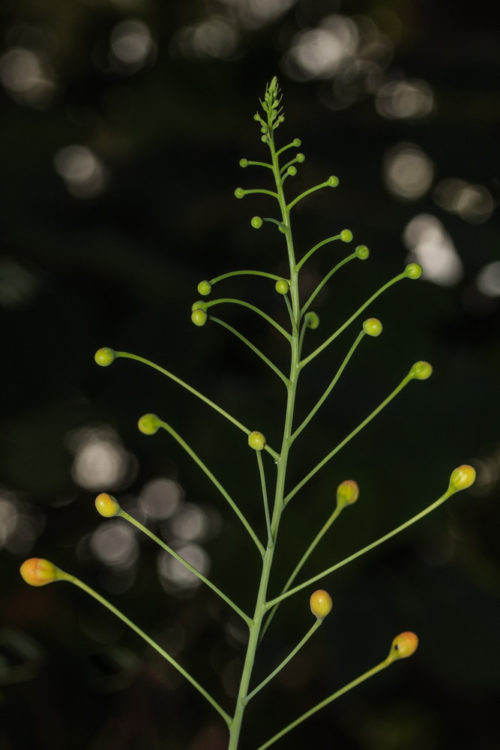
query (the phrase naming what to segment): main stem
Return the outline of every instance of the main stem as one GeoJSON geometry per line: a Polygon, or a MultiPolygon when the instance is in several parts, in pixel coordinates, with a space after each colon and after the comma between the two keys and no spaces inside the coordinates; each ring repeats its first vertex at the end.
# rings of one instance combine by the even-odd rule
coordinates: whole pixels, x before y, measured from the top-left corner
{"type": "Polygon", "coordinates": [[[253,618],[249,628],[249,639],[233,718],[230,724],[230,733],[228,750],[237,750],[245,708],[248,702],[249,686],[264,618],[267,610],[266,604],[269,581],[281,517],[284,507],[285,485],[289,452],[292,443],[293,419],[297,385],[300,371],[299,365],[300,357],[299,334],[300,306],[298,286],[298,273],[296,266],[289,214],[282,186],[279,164],[272,135],[270,133],[269,142],[274,175],[282,218],[282,230],[285,235],[290,269],[290,292],[292,307],[292,328],[290,341],[291,351],[290,373],[287,388],[287,399],[281,451],[277,460],[277,475],[270,535],[263,559],[261,575],[253,618]]]}

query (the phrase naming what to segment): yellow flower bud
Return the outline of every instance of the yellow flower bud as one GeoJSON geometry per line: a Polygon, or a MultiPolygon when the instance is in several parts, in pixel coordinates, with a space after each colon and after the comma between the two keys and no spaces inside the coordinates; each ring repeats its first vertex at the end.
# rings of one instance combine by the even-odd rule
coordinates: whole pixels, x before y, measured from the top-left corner
{"type": "Polygon", "coordinates": [[[345,480],[338,486],[336,495],[337,507],[343,508],[347,505],[355,504],[359,496],[359,488],[357,483],[353,480],[345,480]]]}
{"type": "Polygon", "coordinates": [[[467,489],[474,484],[476,477],[475,469],[469,465],[462,465],[454,469],[450,477],[449,490],[456,492],[467,489]]]}
{"type": "Polygon", "coordinates": [[[266,438],[261,432],[257,431],[252,431],[248,437],[248,445],[254,450],[258,451],[262,451],[266,444],[266,438]]]}
{"type": "Polygon", "coordinates": [[[95,506],[98,513],[104,517],[112,517],[117,515],[120,511],[120,506],[114,497],[106,493],[100,493],[95,500],[95,506]]]}
{"type": "Polygon", "coordinates": [[[31,558],[24,561],[20,567],[20,573],[24,581],[30,585],[35,586],[42,586],[55,581],[60,577],[60,572],[56,566],[48,560],[40,558],[31,558]]]}
{"type": "Polygon", "coordinates": [[[147,435],[151,435],[155,434],[158,430],[160,426],[160,421],[157,415],[153,414],[144,414],[138,421],[138,428],[143,434],[147,435]]]}
{"type": "Polygon", "coordinates": [[[409,374],[413,378],[421,380],[426,380],[432,375],[433,369],[431,364],[425,361],[417,361],[412,367],[409,374]]]}
{"type": "Polygon", "coordinates": [[[106,367],[113,363],[116,357],[115,352],[111,348],[107,347],[102,347],[95,352],[94,359],[99,366],[106,367]]]}
{"type": "Polygon", "coordinates": [[[388,658],[391,661],[396,659],[407,658],[413,655],[418,647],[419,639],[415,633],[407,631],[408,632],[403,632],[394,638],[388,658]]]}
{"type": "Polygon", "coordinates": [[[363,323],[363,331],[368,335],[372,337],[378,337],[382,332],[383,328],[382,324],[380,320],[376,318],[367,318],[363,323]]]}
{"type": "Polygon", "coordinates": [[[322,620],[329,614],[332,608],[332,599],[328,592],[320,589],[313,592],[310,598],[310,608],[313,615],[318,619],[322,620]]]}

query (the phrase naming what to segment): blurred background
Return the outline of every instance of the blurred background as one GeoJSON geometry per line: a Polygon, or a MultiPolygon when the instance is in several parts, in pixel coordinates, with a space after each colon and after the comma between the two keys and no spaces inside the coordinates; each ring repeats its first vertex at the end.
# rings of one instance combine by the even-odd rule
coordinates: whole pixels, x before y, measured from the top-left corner
{"type": "MultiPolygon", "coordinates": [[[[95,587],[161,643],[230,710],[244,653],[245,631],[224,604],[124,523],[96,516],[93,503],[96,492],[107,491],[250,611],[260,571],[256,552],[219,494],[165,433],[147,438],[135,426],[142,412],[156,411],[188,440],[263,531],[255,462],[240,432],[177,386],[141,364],[121,360],[105,371],[92,362],[95,349],[105,345],[146,356],[188,380],[278,447],[283,414],[283,387],[261,364],[215,323],[198,330],[189,321],[198,281],[236,268],[255,267],[282,274],[287,266],[282,239],[269,223],[255,233],[248,220],[276,211],[265,197],[234,198],[234,187],[267,186],[267,174],[238,168],[239,158],[265,159],[253,113],[268,81],[277,74],[285,95],[286,119],[278,134],[282,144],[300,136],[307,159],[286,185],[292,195],[336,173],[341,185],[307,199],[294,211],[298,253],[346,227],[371,250],[370,260],[343,268],[316,302],[321,324],[306,346],[314,347],[410,259],[424,266],[423,280],[398,284],[368,309],[385,324],[382,337],[365,341],[321,414],[312,422],[293,452],[289,482],[297,481],[395,387],[417,358],[432,361],[435,375],[426,383],[415,382],[297,495],[284,519],[272,590],[276,591],[333,507],[336,487],[345,478],[357,479],[362,495],[318,548],[303,574],[310,576],[407,519],[445,491],[451,469],[468,461],[478,468],[478,484],[405,534],[322,582],[334,596],[334,611],[317,636],[249,707],[241,750],[252,750],[307,708],[385,657],[394,634],[413,629],[421,638],[420,651],[324,710],[276,745],[294,750],[313,743],[318,750],[495,750],[500,746],[497,716],[500,693],[500,555],[498,546],[500,467],[500,274],[498,204],[500,193],[500,14],[484,1],[334,0],[5,0],[1,5],[0,88],[1,107],[0,294],[2,345],[0,452],[0,748],[48,750],[224,750],[225,730],[208,704],[148,647],[82,592],[62,584],[35,590],[21,582],[17,569],[26,556],[45,556],[95,587]]],[[[284,604],[264,640],[255,672],[261,680],[309,628],[308,590],[284,604]]],[[[355,323],[305,371],[297,411],[303,414],[330,380],[358,331],[355,323]]],[[[288,352],[277,336],[239,308],[219,311],[285,368],[288,352]]],[[[280,318],[284,302],[266,280],[221,283],[220,293],[253,301],[280,318]]],[[[321,249],[304,269],[305,292],[351,249],[338,242],[321,249]]]]}

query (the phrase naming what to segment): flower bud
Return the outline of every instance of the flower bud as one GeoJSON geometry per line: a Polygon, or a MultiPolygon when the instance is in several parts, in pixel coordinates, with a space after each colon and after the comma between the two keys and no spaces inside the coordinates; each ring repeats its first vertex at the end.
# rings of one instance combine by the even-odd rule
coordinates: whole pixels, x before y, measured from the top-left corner
{"type": "Polygon", "coordinates": [[[410,377],[420,380],[425,380],[429,378],[432,374],[433,369],[431,364],[425,361],[419,361],[414,363],[409,373],[410,377]]]}
{"type": "Polygon", "coordinates": [[[342,242],[349,243],[352,241],[353,237],[352,231],[348,229],[345,229],[340,232],[340,238],[342,242]]]}
{"type": "Polygon", "coordinates": [[[148,435],[152,435],[156,433],[160,427],[160,420],[158,416],[154,414],[144,414],[138,421],[138,428],[143,434],[148,435]]]}
{"type": "Polygon", "coordinates": [[[295,138],[292,143],[293,146],[297,148],[298,148],[302,145],[302,141],[298,138],[295,138]]]}
{"type": "Polygon", "coordinates": [[[394,638],[388,658],[391,661],[402,658],[408,658],[414,654],[418,646],[419,640],[416,634],[408,631],[409,632],[403,632],[394,638]]]}
{"type": "Polygon", "coordinates": [[[298,163],[302,163],[304,162],[306,157],[305,156],[302,152],[298,152],[300,153],[297,153],[295,158],[298,163]]]}
{"type": "Polygon", "coordinates": [[[248,161],[246,158],[242,158],[239,162],[239,166],[242,168],[246,168],[248,165],[248,161]]]}
{"type": "Polygon", "coordinates": [[[251,220],[251,226],[255,229],[259,229],[262,227],[263,221],[261,217],[259,216],[254,216],[251,220]]]}
{"type": "Polygon", "coordinates": [[[339,178],[333,175],[328,178],[326,182],[326,186],[334,187],[338,186],[339,182],[339,178]]]}
{"type": "Polygon", "coordinates": [[[382,332],[383,328],[382,324],[380,320],[376,318],[368,318],[363,323],[363,331],[368,335],[372,337],[378,337],[382,332]]]}
{"type": "Polygon", "coordinates": [[[364,245],[360,245],[355,248],[355,253],[358,259],[363,260],[368,259],[369,255],[370,252],[368,247],[364,245]]]}
{"type": "Polygon", "coordinates": [[[202,300],[196,300],[192,305],[191,310],[193,311],[197,310],[201,310],[205,311],[207,306],[206,302],[202,300]]]}
{"type": "Polygon", "coordinates": [[[304,320],[307,328],[314,330],[318,328],[320,323],[319,317],[316,312],[311,311],[306,313],[304,320]]]}
{"type": "Polygon", "coordinates": [[[207,314],[203,309],[197,308],[192,312],[191,316],[191,320],[196,326],[200,327],[204,326],[207,320],[207,314]]]}
{"type": "Polygon", "coordinates": [[[276,282],[275,287],[276,292],[282,295],[283,295],[287,294],[289,290],[289,286],[288,282],[284,279],[281,279],[276,282]]]}
{"type": "Polygon", "coordinates": [[[115,361],[116,355],[114,351],[110,348],[106,347],[102,347],[95,352],[94,359],[99,366],[106,367],[110,365],[115,361]]]}
{"type": "Polygon", "coordinates": [[[60,571],[55,565],[46,559],[36,558],[31,558],[24,561],[20,567],[20,573],[24,581],[30,585],[35,586],[42,586],[58,580],[60,576],[60,571]]]}
{"type": "Polygon", "coordinates": [[[354,504],[357,500],[359,496],[359,488],[357,483],[353,480],[345,480],[338,486],[336,494],[337,507],[341,509],[348,505],[354,504]]]}
{"type": "Polygon", "coordinates": [[[100,493],[95,500],[95,505],[96,509],[101,516],[109,518],[118,515],[121,509],[118,503],[115,498],[107,493],[100,493]]]}
{"type": "Polygon", "coordinates": [[[244,197],[245,195],[245,191],[240,187],[239,187],[235,189],[234,194],[236,198],[240,199],[244,197]]]}
{"type": "Polygon", "coordinates": [[[332,606],[332,599],[328,592],[322,589],[314,591],[310,598],[310,608],[313,615],[318,619],[322,620],[331,612],[332,606]]]}
{"type": "Polygon", "coordinates": [[[291,176],[296,176],[297,172],[297,168],[296,167],[292,165],[293,166],[288,167],[287,172],[288,175],[291,176]]]}
{"type": "Polygon", "coordinates": [[[453,470],[450,477],[449,487],[449,491],[458,492],[469,488],[474,484],[476,477],[476,471],[471,465],[461,465],[453,470]]]}
{"type": "Polygon", "coordinates": [[[413,279],[417,279],[421,277],[422,273],[422,269],[420,265],[416,263],[409,263],[405,268],[405,273],[408,278],[413,279]]]}
{"type": "Polygon", "coordinates": [[[252,431],[248,437],[248,444],[253,450],[258,451],[262,451],[266,444],[266,438],[261,432],[257,431],[252,431]]]}
{"type": "Polygon", "coordinates": [[[204,296],[208,296],[211,292],[212,288],[212,286],[209,281],[205,280],[203,280],[198,284],[197,289],[198,293],[204,296]]]}

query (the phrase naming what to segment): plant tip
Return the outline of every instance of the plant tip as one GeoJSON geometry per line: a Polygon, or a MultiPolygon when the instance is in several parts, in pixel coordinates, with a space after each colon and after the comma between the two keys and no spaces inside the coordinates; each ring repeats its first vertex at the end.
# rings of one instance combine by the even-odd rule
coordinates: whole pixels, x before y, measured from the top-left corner
{"type": "Polygon", "coordinates": [[[101,516],[109,518],[118,515],[121,509],[119,504],[113,496],[107,493],[100,493],[95,500],[95,505],[96,509],[101,516]]]}
{"type": "Polygon", "coordinates": [[[244,197],[245,195],[245,190],[240,187],[239,187],[235,189],[234,194],[236,198],[240,199],[244,197]]]}
{"type": "Polygon", "coordinates": [[[96,351],[94,355],[94,359],[97,364],[102,367],[106,367],[112,364],[116,357],[116,353],[110,348],[106,347],[102,347],[96,351]]]}
{"type": "Polygon", "coordinates": [[[450,477],[449,487],[449,491],[458,492],[469,488],[474,484],[476,477],[476,471],[471,465],[461,465],[453,470],[450,477]]]}
{"type": "Polygon", "coordinates": [[[312,613],[317,619],[322,620],[331,612],[332,606],[332,599],[327,591],[321,589],[313,592],[310,598],[310,608],[312,613]]]}
{"type": "Polygon", "coordinates": [[[367,259],[369,256],[370,252],[368,247],[364,245],[360,245],[355,248],[355,253],[358,259],[363,260],[367,259]]]}
{"type": "Polygon", "coordinates": [[[198,308],[192,311],[191,318],[191,322],[198,327],[203,327],[207,320],[207,313],[202,309],[198,308]]]}
{"type": "Polygon", "coordinates": [[[392,643],[388,658],[389,662],[396,659],[407,658],[414,654],[418,646],[419,640],[416,634],[412,632],[407,631],[401,633],[395,637],[392,643]]]}
{"type": "Polygon", "coordinates": [[[409,373],[410,377],[416,379],[421,380],[425,380],[429,378],[432,374],[433,370],[432,366],[429,362],[423,361],[419,361],[414,363],[409,373]]]}
{"type": "Polygon", "coordinates": [[[292,165],[293,166],[288,167],[287,172],[288,175],[291,176],[296,176],[297,172],[297,168],[296,167],[292,165]]]}
{"type": "Polygon", "coordinates": [[[138,428],[143,434],[147,435],[151,435],[155,434],[158,430],[160,426],[160,420],[158,416],[154,414],[149,413],[149,414],[142,415],[138,421],[138,428]]]}
{"type": "Polygon", "coordinates": [[[263,221],[261,217],[259,216],[253,216],[251,220],[251,226],[255,229],[259,229],[262,227],[263,221]]]}
{"type": "Polygon", "coordinates": [[[203,280],[198,283],[197,289],[198,293],[204,296],[208,296],[211,292],[212,288],[212,286],[209,281],[205,280],[203,280]]]}
{"type": "Polygon", "coordinates": [[[305,160],[305,154],[301,152],[298,152],[296,155],[295,160],[296,158],[297,163],[303,163],[305,160]]]}
{"type": "Polygon", "coordinates": [[[421,277],[422,273],[422,269],[420,265],[416,263],[409,263],[405,268],[405,273],[408,278],[413,279],[417,279],[421,277]]]}
{"type": "Polygon", "coordinates": [[[372,337],[377,337],[382,333],[383,327],[381,322],[379,319],[372,317],[373,318],[366,319],[363,323],[363,331],[368,335],[372,337]]]}
{"type": "Polygon", "coordinates": [[[314,311],[306,312],[305,319],[304,317],[306,327],[312,330],[318,329],[320,322],[319,316],[314,311]]]}
{"type": "Polygon", "coordinates": [[[330,187],[334,187],[338,186],[339,182],[339,180],[337,176],[331,175],[327,180],[325,184],[330,187]]]}
{"type": "Polygon", "coordinates": [[[352,231],[348,229],[345,229],[341,231],[340,236],[341,241],[346,243],[350,243],[353,239],[353,235],[352,231]]]}
{"type": "Polygon", "coordinates": [[[300,138],[295,138],[292,143],[294,147],[299,148],[302,144],[302,142],[300,138]]]}
{"type": "Polygon", "coordinates": [[[24,581],[31,586],[42,586],[55,581],[60,577],[60,571],[55,565],[46,559],[38,558],[31,558],[24,561],[20,567],[20,573],[24,581]]]}
{"type": "Polygon", "coordinates": [[[352,505],[359,499],[359,485],[353,480],[345,480],[340,483],[337,489],[336,495],[337,507],[342,509],[347,505],[352,505]]]}
{"type": "Polygon", "coordinates": [[[256,451],[261,451],[265,448],[266,442],[266,438],[261,432],[257,431],[252,431],[248,436],[248,443],[249,447],[256,451]]]}
{"type": "Polygon", "coordinates": [[[246,168],[248,165],[248,161],[246,158],[242,158],[239,162],[239,166],[242,168],[246,168]]]}
{"type": "Polygon", "coordinates": [[[276,283],[275,285],[275,289],[278,294],[285,295],[288,293],[289,289],[289,284],[287,280],[283,279],[279,279],[276,283]]]}

